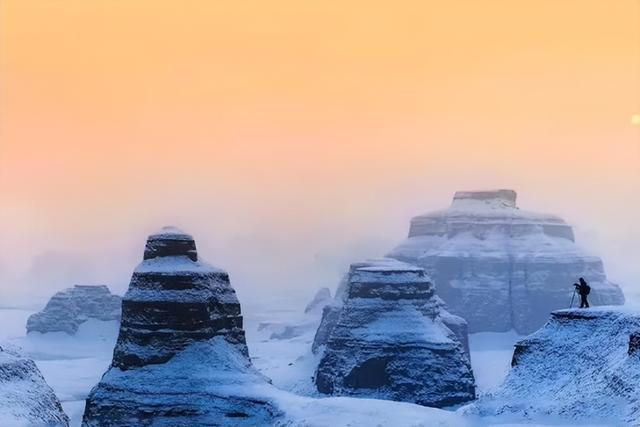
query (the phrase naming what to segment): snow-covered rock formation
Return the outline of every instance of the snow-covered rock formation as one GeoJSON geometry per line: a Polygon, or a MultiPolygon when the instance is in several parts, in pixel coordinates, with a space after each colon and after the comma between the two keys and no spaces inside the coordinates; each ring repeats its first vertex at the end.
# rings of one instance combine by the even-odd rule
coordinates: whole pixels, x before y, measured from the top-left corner
{"type": "Polygon", "coordinates": [[[305,309],[305,313],[320,312],[326,305],[330,303],[331,299],[331,292],[329,288],[324,287],[319,289],[312,300],[308,304],[305,309]]]}
{"type": "Polygon", "coordinates": [[[121,298],[117,295],[111,294],[108,287],[103,285],[94,286],[84,285],[76,285],[72,288],[68,288],[56,293],[49,301],[43,310],[30,316],[27,322],[27,333],[36,332],[44,333],[53,332],[64,332],[71,335],[76,333],[80,325],[90,319],[105,321],[119,321],[121,313],[121,298]]]}
{"type": "Polygon", "coordinates": [[[510,189],[496,191],[456,192],[451,208],[412,218],[408,239],[390,252],[389,256],[424,268],[436,284],[438,294],[447,304],[451,312],[466,319],[469,325],[470,332],[515,330],[522,334],[531,333],[543,325],[551,311],[569,306],[573,290],[572,284],[580,277],[585,277],[593,289],[589,298],[593,305],[615,305],[624,303],[624,297],[619,287],[607,280],[601,259],[587,254],[574,242],[573,229],[558,216],[521,211],[516,207],[516,193],[510,189]]]}
{"type": "Polygon", "coordinates": [[[277,412],[265,399],[248,395],[253,387],[267,384],[268,380],[256,371],[249,360],[240,307],[227,273],[198,259],[194,240],[191,236],[173,228],[166,228],[148,238],[143,261],[134,271],[128,291],[123,299],[123,311],[119,337],[114,352],[112,365],[88,397],[83,422],[85,426],[154,425],[190,426],[213,425],[269,425],[277,412]]]}
{"type": "Polygon", "coordinates": [[[561,310],[553,312],[549,321],[544,327],[516,344],[510,373],[501,387],[465,409],[466,412],[487,417],[507,417],[511,420],[519,419],[543,423],[551,417],[568,419],[595,425],[640,425],[640,354],[638,350],[638,339],[640,332],[640,312],[634,312],[625,308],[607,307],[584,309],[561,310]]]}
{"type": "Polygon", "coordinates": [[[314,349],[323,353],[314,378],[319,392],[336,395],[347,395],[410,402],[427,406],[442,407],[470,401],[475,398],[475,385],[468,354],[465,350],[466,333],[464,320],[446,312],[440,299],[434,295],[434,288],[423,269],[390,259],[382,259],[352,265],[336,294],[334,302],[325,308],[323,319],[316,335],[314,349]]]}
{"type": "Polygon", "coordinates": [[[69,420],[53,391],[45,381],[41,373],[32,360],[23,358],[16,353],[0,348],[0,425],[5,426],[68,426],[69,420]]]}

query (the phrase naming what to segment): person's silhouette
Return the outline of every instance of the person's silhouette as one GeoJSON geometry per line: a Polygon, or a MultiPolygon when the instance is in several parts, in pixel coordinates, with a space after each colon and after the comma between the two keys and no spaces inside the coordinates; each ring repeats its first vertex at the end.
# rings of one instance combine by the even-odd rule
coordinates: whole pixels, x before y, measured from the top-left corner
{"type": "Polygon", "coordinates": [[[579,280],[579,285],[577,285],[577,290],[579,294],[581,299],[581,303],[580,308],[589,308],[589,304],[587,298],[589,294],[591,289],[589,285],[587,283],[584,278],[581,277],[579,280]]]}

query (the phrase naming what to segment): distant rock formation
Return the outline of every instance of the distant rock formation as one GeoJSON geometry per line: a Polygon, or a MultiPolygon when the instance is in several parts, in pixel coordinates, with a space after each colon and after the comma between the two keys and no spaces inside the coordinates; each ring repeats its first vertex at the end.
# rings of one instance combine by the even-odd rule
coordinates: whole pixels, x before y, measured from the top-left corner
{"type": "Polygon", "coordinates": [[[323,287],[318,290],[314,297],[305,308],[305,313],[310,313],[322,310],[326,305],[330,303],[331,299],[331,292],[329,288],[323,287]]]}
{"type": "Polygon", "coordinates": [[[134,271],[128,291],[123,299],[123,311],[120,333],[114,352],[112,365],[88,397],[83,420],[83,426],[152,425],[192,426],[227,425],[237,426],[270,424],[278,411],[263,399],[245,394],[252,386],[267,384],[268,380],[256,371],[249,360],[240,307],[227,273],[198,259],[194,240],[191,236],[174,228],[165,228],[160,233],[149,236],[145,250],[144,260],[134,271]]]}
{"type": "Polygon", "coordinates": [[[336,395],[347,395],[417,403],[425,406],[444,407],[467,402],[475,398],[475,383],[468,354],[465,350],[466,333],[464,320],[445,312],[443,302],[434,295],[434,288],[423,269],[390,259],[353,264],[338,290],[334,302],[325,308],[323,319],[316,335],[314,346],[315,351],[323,353],[314,379],[319,392],[336,395]]]}
{"type": "Polygon", "coordinates": [[[483,416],[506,416],[513,423],[514,417],[544,423],[546,417],[554,417],[554,424],[564,418],[589,424],[616,425],[640,425],[640,356],[637,345],[640,332],[640,313],[631,311],[625,308],[599,307],[600,308],[562,310],[553,312],[549,321],[544,327],[516,344],[511,370],[502,386],[465,409],[465,412],[483,416]]]}
{"type": "Polygon", "coordinates": [[[287,322],[282,322],[262,321],[258,326],[258,332],[262,332],[263,337],[266,333],[270,333],[268,340],[287,340],[296,339],[304,336],[313,335],[317,329],[321,314],[324,307],[332,302],[331,293],[328,288],[320,288],[317,292],[314,297],[307,305],[304,311],[304,316],[297,319],[291,319],[287,322]]]}
{"type": "Polygon", "coordinates": [[[0,425],[5,426],[69,426],[69,419],[63,411],[61,404],[51,388],[45,381],[41,373],[32,360],[23,358],[16,353],[0,348],[0,425]]]}
{"type": "Polygon", "coordinates": [[[82,323],[90,319],[105,321],[119,321],[121,314],[121,297],[111,294],[108,287],[103,285],[92,286],[86,285],[76,285],[72,288],[68,288],[56,293],[49,301],[43,310],[30,316],[27,322],[27,333],[36,332],[46,333],[51,332],[64,332],[71,335],[75,334],[82,323]]]}
{"type": "Polygon", "coordinates": [[[615,305],[624,303],[624,297],[619,287],[607,280],[601,259],[587,254],[575,244],[572,228],[559,217],[522,211],[516,207],[516,192],[511,190],[456,192],[451,208],[412,218],[408,239],[390,252],[389,257],[423,267],[435,282],[438,294],[454,314],[464,317],[469,325],[470,332],[514,330],[522,334],[531,333],[543,325],[551,311],[569,306],[573,290],[572,284],[580,277],[585,277],[593,289],[589,298],[593,305],[615,305]]]}

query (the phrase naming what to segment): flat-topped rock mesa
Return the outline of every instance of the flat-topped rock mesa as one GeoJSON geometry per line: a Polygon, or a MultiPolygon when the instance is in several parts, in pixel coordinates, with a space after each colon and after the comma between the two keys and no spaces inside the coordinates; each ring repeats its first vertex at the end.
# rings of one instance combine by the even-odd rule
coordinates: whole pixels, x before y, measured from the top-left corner
{"type": "Polygon", "coordinates": [[[45,381],[41,373],[32,360],[24,358],[14,352],[0,348],[0,425],[7,426],[69,426],[69,420],[62,408],[60,402],[49,385],[45,381]]]}
{"type": "Polygon", "coordinates": [[[466,333],[464,320],[445,312],[443,302],[435,296],[434,288],[423,269],[390,259],[383,259],[353,264],[338,290],[333,304],[325,307],[323,319],[316,335],[314,347],[322,356],[315,375],[315,382],[319,392],[335,395],[345,395],[411,402],[427,406],[444,407],[467,402],[475,398],[475,383],[468,354],[465,350],[466,333]]]}
{"type": "Polygon", "coordinates": [[[128,290],[123,299],[122,320],[111,366],[88,397],[83,420],[84,426],[151,425],[199,426],[204,425],[267,425],[278,412],[260,397],[248,397],[243,392],[256,385],[267,384],[268,380],[254,369],[249,359],[239,302],[226,272],[200,260],[192,236],[173,228],[166,228],[148,238],[143,262],[135,269],[128,290]]]}
{"type": "Polygon", "coordinates": [[[82,323],[90,319],[105,321],[119,321],[121,314],[121,297],[111,293],[108,287],[104,285],[75,285],[74,287],[65,289],[55,294],[49,301],[43,310],[30,316],[26,325],[27,333],[36,332],[44,333],[53,332],[64,332],[71,335],[75,334],[82,323]]]}
{"type": "Polygon", "coordinates": [[[640,314],[624,307],[600,307],[588,309],[567,309],[553,312],[548,323],[541,329],[517,343],[515,347],[511,370],[502,386],[481,398],[465,410],[470,413],[485,416],[505,416],[513,422],[514,417],[535,422],[543,422],[550,416],[557,422],[563,419],[591,424],[614,425],[640,425],[640,355],[638,351],[638,338],[640,334],[640,314]]]}
{"type": "Polygon", "coordinates": [[[551,311],[568,307],[574,290],[572,284],[584,276],[593,290],[589,298],[593,305],[615,305],[624,303],[624,297],[619,287],[607,280],[601,259],[586,253],[575,243],[573,229],[558,216],[522,211],[516,207],[516,191],[509,190],[457,192],[450,208],[412,218],[408,239],[390,252],[387,256],[425,268],[437,286],[438,295],[445,301],[451,312],[466,319],[471,332],[516,330],[520,334],[531,333],[543,325],[551,311]]]}

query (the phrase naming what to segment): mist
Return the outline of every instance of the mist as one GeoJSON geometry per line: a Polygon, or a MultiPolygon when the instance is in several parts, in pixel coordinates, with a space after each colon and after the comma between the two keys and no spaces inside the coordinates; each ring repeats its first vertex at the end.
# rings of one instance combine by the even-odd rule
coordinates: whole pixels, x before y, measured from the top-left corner
{"type": "Polygon", "coordinates": [[[241,297],[281,293],[311,295],[319,285],[333,287],[349,262],[383,255],[406,237],[411,216],[448,206],[455,191],[510,187],[518,192],[520,208],[558,214],[575,227],[578,243],[603,258],[608,275],[630,292],[640,287],[640,199],[640,128],[629,119],[640,111],[637,2],[624,0],[615,7],[600,1],[559,4],[555,2],[466,2],[464,8],[443,2],[413,3],[394,8],[371,5],[283,2],[277,6],[257,3],[250,7],[214,2],[195,2],[181,9],[145,0],[131,6],[124,4],[4,2],[2,31],[0,114],[0,294],[49,297],[55,290],[81,282],[104,283],[123,293],[134,267],[141,259],[146,236],[165,225],[175,225],[194,235],[202,257],[228,271],[241,297]]]}
{"type": "Polygon", "coordinates": [[[247,197],[220,196],[203,183],[201,188],[150,196],[141,190],[139,200],[114,205],[101,215],[76,217],[63,222],[37,227],[31,222],[24,223],[19,231],[4,217],[5,230],[0,255],[3,301],[14,299],[41,303],[57,290],[77,284],[107,284],[117,293],[125,292],[133,269],[141,261],[146,237],[165,225],[175,225],[194,235],[201,257],[211,263],[228,271],[240,297],[246,300],[259,300],[262,295],[309,298],[320,286],[333,288],[350,263],[385,254],[406,237],[411,217],[428,211],[448,207],[455,190],[506,187],[519,191],[519,208],[554,213],[563,217],[575,227],[577,242],[592,253],[602,256],[608,276],[628,293],[638,292],[640,228],[636,221],[640,210],[630,202],[628,194],[634,194],[635,183],[630,183],[628,192],[613,188],[586,193],[580,188],[558,185],[554,192],[540,191],[515,179],[489,177],[471,180],[445,172],[433,177],[427,173],[423,178],[399,183],[387,178],[374,180],[367,184],[324,188],[316,194],[311,190],[301,195],[299,184],[284,185],[276,196],[265,189],[252,200],[247,197]]]}

